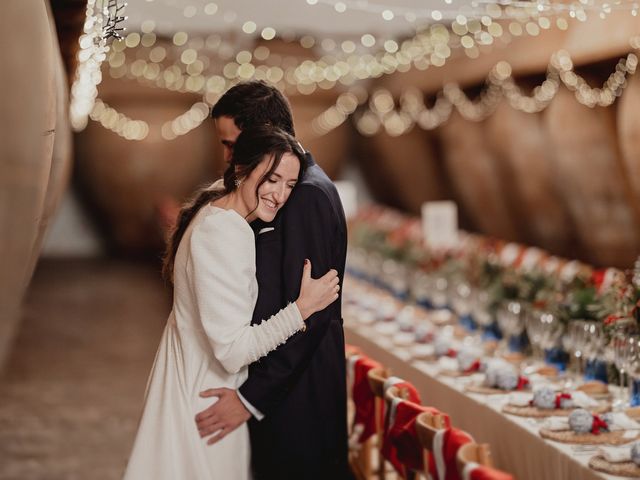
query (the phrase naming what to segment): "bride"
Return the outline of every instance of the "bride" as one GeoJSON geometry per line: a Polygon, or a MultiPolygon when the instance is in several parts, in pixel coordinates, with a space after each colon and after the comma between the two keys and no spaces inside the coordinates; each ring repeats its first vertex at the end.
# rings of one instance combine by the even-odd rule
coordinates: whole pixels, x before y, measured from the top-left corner
{"type": "Polygon", "coordinates": [[[305,327],[305,320],[312,314],[325,308],[339,297],[337,271],[331,270],[320,279],[312,280],[310,262],[305,260],[298,299],[259,325],[250,325],[257,294],[254,233],[249,225],[255,218],[269,223],[286,201],[305,167],[303,152],[295,139],[281,130],[266,127],[242,132],[236,141],[230,165],[223,176],[224,188],[213,186],[201,191],[192,203],[182,210],[165,258],[164,273],[174,284],[173,307],[167,322],[148,381],[142,416],[124,478],[128,480],[164,479],[179,480],[216,479],[241,480],[250,478],[250,448],[246,423],[211,447],[199,435],[194,418],[197,413],[211,404],[211,398],[201,398],[198,392],[212,386],[236,389],[247,379],[247,366],[265,355],[305,327]]]}

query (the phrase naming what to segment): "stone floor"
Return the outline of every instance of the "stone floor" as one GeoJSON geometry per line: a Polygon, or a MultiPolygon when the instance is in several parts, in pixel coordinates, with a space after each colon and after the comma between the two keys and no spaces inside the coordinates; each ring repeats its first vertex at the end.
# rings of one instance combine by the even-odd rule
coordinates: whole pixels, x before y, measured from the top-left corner
{"type": "Polygon", "coordinates": [[[167,292],[159,278],[157,266],[97,260],[93,261],[47,261],[40,264],[27,294],[21,326],[11,355],[0,377],[0,479],[5,480],[96,480],[121,478],[133,438],[147,377],[170,305],[167,292]]]}

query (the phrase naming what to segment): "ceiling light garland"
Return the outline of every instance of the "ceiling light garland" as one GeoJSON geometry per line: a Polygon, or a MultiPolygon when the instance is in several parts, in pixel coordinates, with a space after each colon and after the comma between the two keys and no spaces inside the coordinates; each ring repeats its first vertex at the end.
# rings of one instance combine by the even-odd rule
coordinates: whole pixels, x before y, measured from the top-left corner
{"type": "MultiPolygon", "coordinates": [[[[565,51],[560,51],[553,55],[548,67],[545,80],[534,88],[531,95],[523,94],[512,76],[511,66],[503,61],[496,64],[485,81],[486,88],[482,91],[477,100],[471,100],[458,85],[448,84],[437,94],[434,106],[429,109],[424,103],[422,92],[415,90],[408,90],[399,99],[399,108],[388,90],[380,89],[372,93],[367,104],[368,108],[361,113],[356,121],[356,126],[362,135],[368,136],[375,135],[382,127],[389,135],[398,136],[408,132],[415,124],[426,130],[435,129],[448,120],[454,108],[467,120],[482,121],[494,112],[501,99],[505,98],[513,108],[528,113],[540,112],[548,106],[557,93],[561,84],[573,92],[577,101],[583,105],[593,108],[597,106],[604,107],[612,105],[626,87],[628,76],[635,74],[638,64],[638,56],[633,52],[619,60],[614,70],[601,87],[590,87],[584,78],[575,72],[570,55],[565,51]]],[[[340,125],[346,118],[340,117],[339,123],[333,111],[337,108],[337,104],[318,116],[312,124],[317,134],[323,135],[340,125]]],[[[634,49],[640,48],[640,39],[634,38],[631,43],[634,49]]]]}
{"type": "Polygon", "coordinates": [[[81,130],[87,125],[87,117],[92,110],[97,93],[97,86],[102,78],[100,69],[108,51],[107,40],[111,38],[121,38],[120,33],[124,29],[117,26],[127,18],[121,15],[126,3],[120,4],[118,0],[88,0],[82,34],[79,39],[78,65],[70,95],[70,119],[73,129],[77,131],[81,130]]]}
{"type": "MultiPolygon", "coordinates": [[[[612,2],[607,0],[599,2],[592,0],[582,0],[569,3],[552,3],[548,1],[540,0],[534,2],[528,1],[521,1],[501,0],[499,6],[504,7],[504,14],[501,18],[512,18],[518,16],[517,11],[522,10],[556,14],[573,12],[573,16],[586,19],[586,12],[597,12],[602,19],[613,11],[618,10],[624,10],[637,11],[639,7],[637,0],[616,0],[612,2]]],[[[385,20],[403,19],[410,23],[422,20],[428,20],[454,19],[462,12],[454,9],[447,10],[419,8],[395,5],[389,5],[360,0],[305,0],[308,5],[324,5],[331,6],[337,13],[343,13],[350,10],[380,15],[385,20]]],[[[473,9],[483,4],[497,4],[492,0],[476,0],[472,4],[473,9]]],[[[447,6],[452,5],[452,0],[444,0],[447,6]]]]}
{"type": "MultiPolygon", "coordinates": [[[[433,23],[402,42],[391,39],[384,40],[367,33],[356,39],[339,42],[306,35],[297,40],[304,49],[322,49],[325,53],[320,59],[312,60],[272,53],[267,43],[279,33],[272,27],[259,27],[257,22],[247,19],[242,25],[242,31],[253,38],[258,35],[268,42],[253,49],[234,51],[234,47],[217,35],[190,38],[185,32],[177,32],[170,43],[163,42],[154,32],[156,23],[151,20],[144,21],[140,33],[134,32],[114,44],[108,57],[110,75],[115,78],[128,77],[147,85],[176,91],[201,95],[204,104],[213,104],[222,92],[238,81],[253,79],[269,80],[287,93],[311,94],[319,88],[330,89],[339,84],[351,87],[348,93],[339,96],[337,103],[314,120],[314,131],[319,134],[326,133],[342,123],[361,105],[367,102],[367,96],[353,94],[355,84],[360,81],[414,68],[421,70],[444,65],[456,48],[471,58],[479,57],[479,47],[487,47],[499,40],[505,43],[520,35],[538,35],[540,31],[554,26],[563,30],[568,29],[570,20],[586,20],[586,10],[630,8],[638,4],[615,0],[610,7],[587,0],[556,8],[556,4],[543,0],[535,2],[489,2],[477,0],[472,9],[456,11],[453,21],[446,23],[433,23]],[[211,57],[214,52],[223,62],[222,66],[211,57]],[[126,52],[135,49],[135,60],[126,52]],[[497,22],[501,19],[511,19],[511,23],[497,22]],[[352,94],[358,99],[353,108],[352,94]],[[558,16],[552,23],[551,15],[558,16]]],[[[401,108],[382,113],[370,104],[358,121],[365,131],[374,131],[382,125],[399,135],[417,123],[424,128],[434,128],[446,120],[454,106],[466,119],[480,119],[489,115],[500,97],[504,96],[525,111],[540,109],[546,97],[553,98],[553,77],[537,89],[532,98],[522,94],[509,74],[498,85],[490,82],[479,100],[473,102],[455,85],[446,85],[431,109],[427,109],[422,101],[416,102],[408,91],[400,100],[401,108]]],[[[83,128],[96,95],[95,86],[100,80],[99,63],[92,62],[94,70],[90,77],[94,83],[94,90],[84,95],[84,120],[77,120],[78,129],[83,128]]],[[[586,100],[595,98],[586,85],[567,72],[564,76],[569,89],[575,87],[576,95],[586,100]]],[[[335,8],[336,3],[344,4],[344,8],[380,8],[365,1],[334,2],[330,0],[311,0],[310,4],[319,3],[332,4],[339,14],[343,7],[335,8]]],[[[222,11],[215,2],[208,2],[203,8],[206,15],[222,15],[227,23],[234,23],[238,16],[222,11]]],[[[172,139],[190,129],[169,127],[173,121],[162,126],[163,138],[172,139]]],[[[446,19],[442,10],[429,10],[429,20],[439,22],[446,19]]],[[[384,9],[396,16],[411,13],[398,6],[384,9]]],[[[187,19],[199,12],[194,6],[183,10],[187,19]]],[[[597,101],[610,99],[611,95],[608,90],[597,101]]],[[[109,47],[97,56],[101,62],[109,47]]],[[[617,83],[620,77],[619,73],[611,82],[617,83]]]]}
{"type": "MultiPolygon", "coordinates": [[[[541,15],[540,11],[529,3],[509,15],[518,20],[509,26],[509,33],[495,20],[506,16],[501,5],[491,3],[474,12],[463,14],[456,11],[455,20],[447,26],[437,23],[419,32],[413,37],[400,43],[392,39],[377,39],[371,34],[364,34],[359,39],[336,42],[331,39],[320,40],[307,34],[298,41],[305,49],[320,45],[325,52],[340,51],[337,55],[326,55],[315,61],[307,60],[297,68],[289,67],[285,73],[285,81],[296,88],[302,84],[301,93],[311,93],[317,88],[332,88],[336,81],[348,86],[360,80],[398,71],[406,71],[412,67],[423,69],[431,65],[442,67],[451,54],[451,49],[462,46],[466,54],[475,59],[479,54],[478,48],[494,43],[495,39],[503,37],[508,41],[508,37],[526,34],[537,35],[541,29],[551,28],[551,20],[541,15]],[[373,47],[381,49],[378,53],[357,54],[364,48],[368,49],[373,47]],[[520,23],[532,19],[536,22],[530,21],[523,27],[520,23]]],[[[238,62],[230,61],[225,67],[230,77],[236,77],[240,74],[247,75],[258,66],[249,59],[247,68],[238,62]]],[[[277,36],[274,28],[264,27],[261,36],[267,41],[277,36]]],[[[243,23],[243,31],[253,36],[257,28],[244,28],[246,24],[257,25],[253,20],[243,23]]],[[[557,28],[566,29],[569,23],[563,18],[557,18],[556,23],[557,28]]],[[[443,17],[438,13],[431,16],[430,21],[443,17]]],[[[215,5],[214,14],[220,11],[214,2],[206,6],[215,5]]],[[[270,57],[267,52],[265,62],[270,57]]]]}
{"type": "Polygon", "coordinates": [[[99,99],[96,99],[92,110],[90,114],[91,119],[98,122],[104,127],[114,132],[128,140],[142,140],[147,137],[149,130],[149,126],[147,122],[140,120],[134,120],[117,111],[99,99]]]}

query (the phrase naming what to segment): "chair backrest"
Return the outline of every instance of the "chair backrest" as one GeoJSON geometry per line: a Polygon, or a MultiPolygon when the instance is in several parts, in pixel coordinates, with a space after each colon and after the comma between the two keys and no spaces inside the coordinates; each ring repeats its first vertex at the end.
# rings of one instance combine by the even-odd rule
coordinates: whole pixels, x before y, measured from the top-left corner
{"type": "Polygon", "coordinates": [[[433,443],[436,433],[440,430],[447,428],[447,415],[438,413],[436,414],[425,412],[419,416],[416,422],[416,430],[418,438],[423,448],[429,451],[433,451],[433,443]]]}
{"type": "Polygon", "coordinates": [[[345,358],[348,359],[353,356],[356,355],[360,355],[362,354],[361,350],[357,347],[352,345],[346,344],[345,347],[345,358]]]}
{"type": "Polygon", "coordinates": [[[465,467],[468,463],[473,463],[489,467],[493,467],[493,463],[489,444],[479,444],[472,442],[464,445],[458,450],[456,458],[457,470],[461,475],[465,467]]]}
{"type": "Polygon", "coordinates": [[[405,387],[394,385],[387,389],[384,395],[385,400],[390,403],[395,399],[408,400],[410,395],[409,390],[405,387]]]}
{"type": "Polygon", "coordinates": [[[368,373],[368,379],[371,390],[376,397],[380,398],[384,398],[384,385],[385,381],[391,374],[389,369],[383,368],[372,368],[368,373]]]}

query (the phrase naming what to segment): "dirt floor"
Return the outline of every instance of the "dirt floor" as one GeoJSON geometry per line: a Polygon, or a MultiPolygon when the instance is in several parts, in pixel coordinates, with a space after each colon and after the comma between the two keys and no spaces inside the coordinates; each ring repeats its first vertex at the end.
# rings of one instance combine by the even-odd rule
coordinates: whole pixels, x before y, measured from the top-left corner
{"type": "Polygon", "coordinates": [[[147,378],[170,306],[167,290],[159,279],[159,266],[118,261],[97,260],[93,261],[42,261],[32,281],[25,302],[22,323],[12,352],[0,378],[0,479],[96,480],[121,478],[134,435],[147,378]]]}

